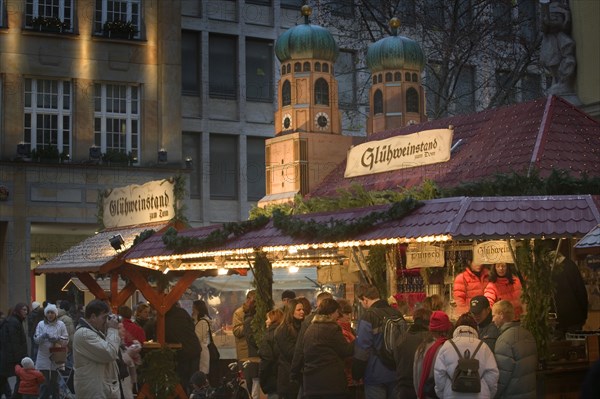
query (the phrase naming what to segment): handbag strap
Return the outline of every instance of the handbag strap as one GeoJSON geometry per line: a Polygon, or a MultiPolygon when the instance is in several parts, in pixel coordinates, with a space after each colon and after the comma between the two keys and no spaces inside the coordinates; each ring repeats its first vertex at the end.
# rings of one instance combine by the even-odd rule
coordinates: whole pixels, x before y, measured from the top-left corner
{"type": "MultiPolygon", "coordinates": [[[[457,353],[459,357],[459,359],[463,359],[463,357],[460,352],[458,348],[452,339],[451,339],[449,340],[448,340],[454,348],[457,353]]],[[[467,358],[473,359],[479,350],[482,345],[483,341],[480,340],[480,341],[472,355],[471,355],[467,358]]]]}
{"type": "Polygon", "coordinates": [[[207,323],[209,332],[210,342],[211,343],[213,343],[213,339],[211,326],[208,320],[203,318],[204,319],[200,319],[203,320],[207,323]]]}

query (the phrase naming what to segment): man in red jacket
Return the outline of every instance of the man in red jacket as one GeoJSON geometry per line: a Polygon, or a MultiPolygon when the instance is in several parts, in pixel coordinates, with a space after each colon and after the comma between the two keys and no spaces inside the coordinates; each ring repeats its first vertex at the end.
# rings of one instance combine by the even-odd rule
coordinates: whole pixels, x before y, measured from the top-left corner
{"type": "Polygon", "coordinates": [[[470,304],[470,300],[476,296],[484,295],[485,288],[489,280],[489,270],[480,264],[477,264],[471,261],[465,270],[465,271],[457,275],[454,281],[453,292],[453,298],[456,303],[456,307],[453,312],[456,318],[464,313],[469,312],[470,304]]]}

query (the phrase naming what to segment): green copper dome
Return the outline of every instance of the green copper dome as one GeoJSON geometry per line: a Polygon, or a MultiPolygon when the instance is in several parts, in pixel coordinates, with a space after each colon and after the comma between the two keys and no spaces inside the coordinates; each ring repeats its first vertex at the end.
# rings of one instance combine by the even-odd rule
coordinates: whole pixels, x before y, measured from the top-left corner
{"type": "Polygon", "coordinates": [[[371,72],[378,72],[383,70],[398,69],[415,69],[422,71],[425,66],[425,56],[419,44],[415,41],[406,37],[397,35],[397,28],[399,25],[399,21],[393,19],[389,22],[392,27],[393,35],[382,39],[370,45],[367,52],[367,65],[371,72]]]}
{"type": "Polygon", "coordinates": [[[329,31],[320,26],[309,24],[308,19],[308,15],[310,15],[310,9],[305,9],[305,5],[302,10],[305,17],[305,23],[291,28],[280,36],[277,41],[275,47],[275,53],[280,62],[284,62],[293,59],[305,59],[309,58],[329,61],[334,62],[338,56],[339,50],[337,45],[333,37],[329,31]]]}

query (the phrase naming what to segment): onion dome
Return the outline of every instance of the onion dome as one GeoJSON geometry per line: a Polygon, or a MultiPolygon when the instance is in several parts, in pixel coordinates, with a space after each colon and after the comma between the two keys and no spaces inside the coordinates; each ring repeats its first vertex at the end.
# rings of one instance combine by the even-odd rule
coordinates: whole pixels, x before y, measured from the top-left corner
{"type": "Polygon", "coordinates": [[[390,26],[392,29],[392,36],[386,37],[370,45],[367,52],[367,65],[371,72],[378,72],[383,70],[404,69],[415,69],[421,71],[425,68],[425,56],[419,44],[415,41],[406,37],[398,35],[398,29],[401,23],[397,17],[390,20],[390,26]]]}
{"type": "Polygon", "coordinates": [[[305,18],[305,23],[289,29],[278,38],[275,47],[275,53],[280,62],[283,62],[295,59],[316,59],[334,62],[338,56],[339,50],[337,45],[331,33],[321,26],[310,24],[308,18],[312,11],[311,7],[306,5],[302,7],[302,14],[305,18]]]}

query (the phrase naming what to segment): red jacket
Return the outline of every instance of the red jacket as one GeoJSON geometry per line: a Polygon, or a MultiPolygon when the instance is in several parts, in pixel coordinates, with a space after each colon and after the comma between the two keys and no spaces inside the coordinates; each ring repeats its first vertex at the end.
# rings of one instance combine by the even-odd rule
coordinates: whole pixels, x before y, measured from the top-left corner
{"type": "Polygon", "coordinates": [[[513,277],[513,284],[509,284],[507,277],[498,277],[496,282],[489,282],[486,287],[484,294],[492,307],[495,303],[501,300],[506,300],[512,303],[515,313],[515,320],[518,320],[523,311],[520,298],[521,294],[522,286],[520,281],[517,277],[513,277]]]}
{"type": "Polygon", "coordinates": [[[459,316],[469,311],[470,305],[469,303],[471,298],[480,295],[484,295],[485,288],[489,279],[489,272],[487,268],[482,267],[479,278],[468,268],[462,273],[458,274],[455,279],[453,289],[453,297],[456,303],[455,315],[459,316]]]}
{"type": "Polygon", "coordinates": [[[15,372],[16,376],[18,376],[20,380],[18,392],[19,394],[26,395],[39,396],[39,387],[45,380],[44,376],[39,370],[35,369],[26,369],[17,364],[15,367],[15,372]]]}
{"type": "Polygon", "coordinates": [[[133,322],[129,319],[123,318],[122,323],[125,330],[125,335],[123,338],[124,343],[127,347],[131,346],[134,340],[136,340],[141,344],[146,341],[145,332],[140,326],[133,322]]]}

